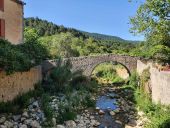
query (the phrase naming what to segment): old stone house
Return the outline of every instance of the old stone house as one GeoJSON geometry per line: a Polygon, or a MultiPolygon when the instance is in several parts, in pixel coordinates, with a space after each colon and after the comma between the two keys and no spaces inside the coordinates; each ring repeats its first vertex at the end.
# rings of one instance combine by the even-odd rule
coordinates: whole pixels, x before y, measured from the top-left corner
{"type": "Polygon", "coordinates": [[[20,0],[0,0],[0,38],[3,38],[9,41],[13,44],[19,44],[23,42],[23,28],[24,30],[23,22],[24,18],[23,17],[23,10],[24,2],[23,2],[20,0]]]}

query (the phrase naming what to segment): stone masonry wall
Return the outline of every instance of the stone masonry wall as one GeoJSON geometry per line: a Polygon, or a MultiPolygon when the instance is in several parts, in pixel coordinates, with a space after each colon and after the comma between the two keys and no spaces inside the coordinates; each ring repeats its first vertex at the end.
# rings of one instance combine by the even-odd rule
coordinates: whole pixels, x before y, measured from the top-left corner
{"type": "Polygon", "coordinates": [[[143,70],[149,67],[150,67],[150,74],[151,74],[150,78],[152,90],[152,101],[155,103],[160,103],[166,105],[170,105],[170,72],[160,71],[154,67],[153,67],[151,62],[147,63],[143,63],[142,61],[138,60],[137,65],[137,71],[139,75],[143,72],[143,70]]]}
{"type": "Polygon", "coordinates": [[[5,39],[6,39],[12,43],[13,44],[19,44],[23,42],[23,31],[24,27],[23,22],[23,5],[21,4],[19,4],[13,0],[4,0],[4,12],[2,11],[0,11],[0,19],[4,19],[5,21],[5,39]]]}
{"type": "Polygon", "coordinates": [[[42,80],[42,77],[41,66],[38,66],[31,69],[27,72],[18,72],[10,75],[6,75],[6,73],[4,71],[0,72],[0,101],[9,101],[13,99],[18,95],[29,91],[30,90],[34,89],[34,85],[42,80]]]}
{"type": "Polygon", "coordinates": [[[170,72],[166,72],[162,71],[161,72],[154,68],[151,68],[150,73],[151,71],[151,77],[152,93],[152,98],[153,102],[157,103],[161,102],[159,103],[166,105],[170,105],[170,72]]]}

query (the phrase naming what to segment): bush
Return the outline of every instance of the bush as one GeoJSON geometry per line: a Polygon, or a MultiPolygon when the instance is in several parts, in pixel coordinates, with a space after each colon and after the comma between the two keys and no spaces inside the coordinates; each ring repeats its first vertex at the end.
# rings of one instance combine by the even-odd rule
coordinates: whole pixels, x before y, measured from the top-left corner
{"type": "Polygon", "coordinates": [[[77,114],[75,112],[71,112],[70,111],[62,113],[62,121],[61,122],[69,120],[74,120],[75,119],[77,114]]]}
{"type": "Polygon", "coordinates": [[[101,65],[97,66],[93,72],[94,77],[98,79],[100,81],[106,80],[107,81],[113,83],[123,83],[124,81],[123,79],[119,77],[116,71],[116,68],[123,68],[119,65],[114,65],[110,63],[105,63],[103,64],[99,64],[101,65]]]}
{"type": "Polygon", "coordinates": [[[170,48],[168,46],[162,45],[157,45],[153,47],[150,52],[152,57],[154,58],[152,59],[154,59],[158,62],[170,62],[170,48]]]}
{"type": "Polygon", "coordinates": [[[41,100],[41,105],[44,113],[47,119],[47,121],[51,121],[53,116],[53,112],[52,109],[49,104],[50,100],[50,96],[49,95],[45,93],[45,94],[42,95],[41,100]]]}
{"type": "Polygon", "coordinates": [[[18,48],[17,46],[13,45],[9,42],[5,40],[1,39],[0,40],[0,68],[5,70],[7,73],[8,74],[13,73],[15,71],[24,71],[30,69],[31,65],[31,63],[28,56],[22,52],[18,48]]]}
{"type": "Polygon", "coordinates": [[[50,57],[48,52],[46,48],[38,42],[36,35],[36,33],[32,33],[35,31],[28,29],[28,30],[26,29],[27,32],[25,32],[25,42],[19,45],[14,45],[7,41],[2,39],[0,39],[0,67],[1,69],[6,71],[8,75],[14,72],[28,71],[30,68],[39,64],[45,59],[49,57],[50,57]]]}
{"type": "Polygon", "coordinates": [[[137,73],[138,72],[132,72],[130,77],[129,78],[129,85],[133,87],[133,88],[137,88],[138,86],[139,81],[139,77],[137,73]]]}
{"type": "Polygon", "coordinates": [[[149,70],[150,68],[146,69],[142,72],[142,73],[140,77],[140,88],[144,90],[145,91],[144,89],[145,85],[149,80],[150,78],[150,74],[149,70]]]}

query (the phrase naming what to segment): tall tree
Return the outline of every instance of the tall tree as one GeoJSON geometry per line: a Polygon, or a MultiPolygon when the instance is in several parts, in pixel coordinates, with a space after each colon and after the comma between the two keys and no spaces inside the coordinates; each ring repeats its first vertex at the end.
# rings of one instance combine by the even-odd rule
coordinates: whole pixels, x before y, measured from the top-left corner
{"type": "Polygon", "coordinates": [[[143,47],[143,52],[147,53],[149,55],[154,59],[155,59],[159,61],[169,62],[170,60],[170,0],[147,0],[142,4],[141,4],[137,11],[137,12],[136,16],[132,17],[130,20],[130,21],[132,25],[131,32],[133,32],[135,34],[144,34],[147,40],[146,44],[143,47]]]}
{"type": "Polygon", "coordinates": [[[147,0],[142,4],[141,4],[137,11],[137,12],[136,16],[131,18],[130,21],[133,26],[131,29],[132,32],[136,34],[139,33],[140,33],[144,34],[147,39],[151,42],[155,44],[162,44],[168,46],[170,46],[170,0],[147,0]]]}

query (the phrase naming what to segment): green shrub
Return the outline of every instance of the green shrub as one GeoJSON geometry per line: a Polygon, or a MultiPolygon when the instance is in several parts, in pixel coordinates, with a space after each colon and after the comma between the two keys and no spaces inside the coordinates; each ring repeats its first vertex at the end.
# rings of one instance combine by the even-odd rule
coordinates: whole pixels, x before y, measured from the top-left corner
{"type": "Polygon", "coordinates": [[[158,62],[170,62],[170,47],[163,45],[157,45],[153,46],[150,52],[150,53],[153,58],[154,59],[158,62]]]}
{"type": "Polygon", "coordinates": [[[9,42],[6,40],[0,39],[0,68],[6,71],[8,75],[14,72],[18,72],[27,71],[32,67],[38,65],[44,60],[49,57],[50,57],[48,52],[46,48],[38,42],[36,35],[36,33],[30,34],[35,31],[28,29],[26,29],[25,36],[25,42],[19,45],[14,45],[9,42]]]}
{"type": "Polygon", "coordinates": [[[144,90],[144,88],[145,84],[149,81],[150,77],[150,74],[149,69],[151,68],[148,68],[144,70],[140,76],[140,88],[144,90]]]}
{"type": "Polygon", "coordinates": [[[23,71],[27,70],[31,67],[31,63],[28,56],[20,51],[17,47],[18,46],[13,45],[9,42],[5,40],[1,39],[0,40],[0,68],[5,70],[7,73],[8,74],[13,73],[15,71],[23,71]]]}
{"type": "Polygon", "coordinates": [[[77,114],[74,112],[68,112],[70,111],[62,113],[62,120],[65,121],[70,120],[74,120],[75,119],[77,114]]]}
{"type": "Polygon", "coordinates": [[[52,109],[49,104],[50,100],[50,96],[49,95],[45,93],[45,94],[42,95],[41,100],[41,106],[45,115],[45,116],[47,119],[47,121],[51,121],[53,116],[53,112],[52,109]]]}
{"type": "Polygon", "coordinates": [[[129,85],[135,88],[137,88],[139,81],[139,77],[137,73],[138,72],[132,72],[130,77],[129,78],[129,85]]]}
{"type": "Polygon", "coordinates": [[[111,63],[106,63],[102,64],[99,64],[101,65],[97,66],[93,72],[94,77],[96,77],[99,81],[103,79],[109,82],[114,83],[122,83],[125,81],[120,77],[119,77],[116,71],[116,68],[123,68],[122,66],[118,65],[114,65],[111,63]]]}
{"type": "Polygon", "coordinates": [[[95,101],[89,96],[91,95],[87,95],[83,101],[83,105],[88,108],[91,107],[95,107],[95,101]]]}

